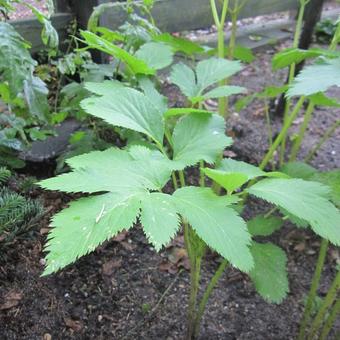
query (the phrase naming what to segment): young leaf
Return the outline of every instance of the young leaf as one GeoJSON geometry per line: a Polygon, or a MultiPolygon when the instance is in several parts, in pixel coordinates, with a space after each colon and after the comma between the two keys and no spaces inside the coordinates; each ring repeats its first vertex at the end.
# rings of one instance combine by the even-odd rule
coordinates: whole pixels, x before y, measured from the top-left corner
{"type": "Polygon", "coordinates": [[[169,110],[168,108],[164,114],[164,117],[167,118],[175,116],[178,116],[192,114],[206,114],[210,116],[212,114],[214,114],[214,112],[201,109],[187,108],[170,108],[169,110]]]}
{"type": "Polygon", "coordinates": [[[145,134],[160,144],[163,144],[164,129],[163,112],[159,111],[143,93],[130,88],[117,89],[111,96],[105,95],[101,97],[91,97],[86,99],[81,102],[81,107],[88,113],[92,115],[103,119],[108,123],[117,126],[128,128],[145,134]]]}
{"type": "Polygon", "coordinates": [[[299,96],[308,96],[320,92],[325,92],[329,87],[336,86],[340,87],[340,58],[336,58],[334,59],[324,59],[312,65],[305,67],[294,80],[287,93],[288,97],[299,96]]]}
{"type": "Polygon", "coordinates": [[[332,107],[340,107],[340,103],[337,99],[326,96],[324,93],[320,92],[313,95],[309,96],[309,100],[315,105],[321,106],[332,107]]]}
{"type": "Polygon", "coordinates": [[[288,48],[276,54],[272,60],[272,64],[273,70],[277,70],[288,66],[294,63],[298,64],[306,59],[311,58],[319,57],[320,56],[333,57],[340,56],[338,52],[322,49],[316,48],[312,48],[308,50],[304,50],[295,48],[288,48]]]}
{"type": "Polygon", "coordinates": [[[246,225],[242,218],[238,216],[235,210],[226,206],[228,202],[225,197],[216,196],[211,189],[194,187],[184,187],[176,191],[173,196],[178,210],[184,218],[188,221],[199,237],[222,256],[230,261],[231,264],[243,271],[247,272],[253,268],[253,260],[248,247],[250,243],[250,236],[247,231],[246,225]]]}
{"type": "Polygon", "coordinates": [[[336,245],[340,245],[340,229],[339,227],[340,213],[327,199],[329,195],[329,188],[316,182],[309,182],[299,179],[269,179],[258,182],[247,190],[249,193],[276,205],[284,209],[289,213],[294,215],[303,220],[307,221],[311,226],[314,232],[336,245]]]}
{"type": "Polygon", "coordinates": [[[241,161],[237,161],[229,158],[227,159],[223,159],[218,169],[219,170],[229,173],[239,173],[243,174],[248,177],[246,178],[249,180],[257,177],[266,176],[266,172],[263,171],[257,167],[247,163],[241,161]]]}
{"type": "Polygon", "coordinates": [[[280,218],[273,216],[267,217],[260,215],[252,219],[247,222],[248,229],[251,235],[254,236],[269,236],[276,231],[281,228],[283,224],[283,220],[280,218]]]}
{"type": "Polygon", "coordinates": [[[250,271],[249,275],[253,282],[258,293],[267,301],[275,303],[281,303],[286,296],[289,290],[288,276],[286,269],[287,257],[283,250],[271,243],[263,244],[253,242],[250,249],[255,263],[254,268],[250,271]]]}
{"type": "Polygon", "coordinates": [[[142,200],[141,205],[142,212],[141,213],[140,220],[144,231],[149,240],[154,246],[158,252],[163,246],[167,245],[177,232],[180,225],[180,220],[175,207],[172,201],[172,196],[161,193],[151,193],[145,195],[142,200]]]}
{"type": "Polygon", "coordinates": [[[136,196],[109,193],[103,195],[83,198],[70,204],[70,206],[54,216],[52,220],[52,230],[49,234],[49,240],[45,249],[49,252],[46,257],[47,263],[44,275],[47,275],[60,269],[75,261],[80,257],[94,250],[100,244],[114,236],[124,229],[129,229],[135,221],[140,209],[140,203],[136,196]]]}
{"type": "Polygon", "coordinates": [[[173,140],[174,154],[173,158],[181,168],[195,164],[201,160],[203,160],[210,164],[214,163],[216,159],[221,153],[225,147],[229,146],[232,142],[231,138],[225,136],[225,122],[223,118],[215,114],[214,115],[200,114],[191,114],[178,121],[173,133],[173,140]]]}
{"type": "Polygon", "coordinates": [[[170,78],[171,82],[178,86],[186,97],[191,98],[196,97],[199,92],[196,82],[196,76],[193,70],[188,66],[182,63],[177,63],[179,64],[174,65],[171,72],[170,78]]]}
{"type": "Polygon", "coordinates": [[[207,176],[227,190],[228,192],[232,192],[239,188],[248,181],[248,176],[244,175],[246,174],[239,173],[233,172],[235,173],[229,173],[218,170],[207,168],[203,168],[205,169],[201,169],[204,173],[207,176]]]}
{"type": "Polygon", "coordinates": [[[142,45],[135,55],[138,59],[143,60],[151,69],[158,70],[164,68],[168,66],[172,63],[173,59],[173,53],[171,47],[168,46],[162,43],[152,42],[148,42],[142,45]]]}
{"type": "MultiPolygon", "coordinates": [[[[242,69],[241,64],[237,61],[232,61],[216,58],[211,58],[198,62],[195,72],[190,68],[183,64],[178,64],[173,67],[170,78],[172,83],[176,84],[187,97],[192,101],[197,101],[198,98],[204,97],[204,91],[210,86],[236,73],[242,69]]],[[[225,87],[223,90],[214,90],[217,91],[225,91],[225,87]]]]}
{"type": "Polygon", "coordinates": [[[101,37],[100,37],[93,33],[88,31],[81,31],[81,36],[85,39],[84,43],[86,43],[90,48],[97,49],[114,57],[120,60],[126,64],[131,71],[135,74],[140,74],[151,75],[155,73],[155,70],[147,65],[144,61],[137,58],[126,51],[101,37]]]}
{"type": "Polygon", "coordinates": [[[182,52],[188,55],[192,55],[198,53],[202,53],[204,52],[204,48],[197,44],[187,39],[176,37],[168,33],[162,33],[164,34],[154,35],[153,40],[158,42],[162,42],[168,45],[172,48],[173,52],[182,52]]]}

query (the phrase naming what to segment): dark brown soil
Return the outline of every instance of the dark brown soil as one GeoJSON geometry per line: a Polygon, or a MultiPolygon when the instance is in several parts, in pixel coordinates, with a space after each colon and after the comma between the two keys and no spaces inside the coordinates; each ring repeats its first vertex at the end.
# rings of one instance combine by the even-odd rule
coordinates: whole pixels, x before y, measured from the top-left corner
{"type": "MultiPolygon", "coordinates": [[[[44,266],[43,251],[49,216],[64,206],[70,198],[61,194],[43,193],[44,199],[48,212],[32,237],[18,240],[6,250],[5,257],[0,263],[0,339],[160,339],[173,340],[182,339],[185,332],[189,277],[182,238],[178,237],[173,244],[159,254],[155,253],[138,227],[101,247],[59,273],[45,278],[40,277],[44,266]]],[[[319,240],[308,231],[287,225],[271,238],[287,252],[290,287],[290,293],[281,305],[268,304],[257,294],[246,276],[231,269],[224,274],[211,298],[202,324],[200,339],[283,339],[295,339],[303,306],[303,299],[308,290],[319,248],[319,240]]],[[[256,163],[260,160],[267,148],[267,141],[262,103],[257,101],[239,114],[231,114],[228,131],[236,137],[232,150],[236,158],[256,163]]],[[[285,77],[284,71],[273,76],[269,63],[271,50],[258,55],[257,61],[247,67],[234,82],[255,91],[273,83],[281,83],[285,77]]],[[[317,110],[302,150],[302,156],[316,143],[320,136],[340,115],[339,110],[317,110]]],[[[313,162],[321,169],[331,169],[340,167],[339,130],[324,146],[313,162]]],[[[338,249],[330,248],[319,294],[324,296],[335,274],[336,263],[339,259],[338,249]]],[[[221,260],[214,254],[208,253],[203,270],[202,283],[206,284],[221,260]]],[[[268,209],[262,202],[252,201],[245,212],[245,218],[268,209]]],[[[173,102],[178,101],[177,92],[171,87],[167,87],[173,102]]],[[[339,321],[328,339],[335,339],[340,329],[339,321]]],[[[279,131],[279,121],[274,121],[274,132],[279,131]]]]}

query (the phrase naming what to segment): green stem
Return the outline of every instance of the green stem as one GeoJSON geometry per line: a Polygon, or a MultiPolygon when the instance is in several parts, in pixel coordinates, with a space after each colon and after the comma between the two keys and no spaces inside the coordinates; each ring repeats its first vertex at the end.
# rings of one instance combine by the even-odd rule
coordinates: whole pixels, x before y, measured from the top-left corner
{"type": "Polygon", "coordinates": [[[312,308],[314,303],[321,276],[322,270],[324,265],[328,247],[328,240],[322,239],[318,258],[316,267],[312,281],[311,287],[308,295],[306,304],[302,319],[298,336],[297,340],[305,340],[306,327],[310,319],[311,315],[312,308]]]}
{"type": "Polygon", "coordinates": [[[338,314],[340,313],[340,299],[338,299],[336,303],[333,307],[328,317],[325,322],[325,324],[321,332],[320,339],[321,340],[326,340],[331,329],[334,324],[338,314]]]}
{"type": "Polygon", "coordinates": [[[311,325],[310,332],[308,339],[311,340],[313,339],[323,322],[325,318],[325,316],[328,310],[332,305],[336,299],[337,295],[337,292],[340,286],[340,272],[339,270],[320,308],[318,312],[311,325]]]}
{"type": "Polygon", "coordinates": [[[195,326],[194,331],[194,336],[197,337],[199,332],[201,321],[208,301],[211,294],[213,290],[217,284],[225,269],[228,265],[228,261],[224,259],[219,266],[217,270],[212,278],[209,283],[199,304],[197,313],[196,314],[195,326]]]}
{"type": "MultiPolygon", "coordinates": [[[[300,0],[300,8],[296,26],[292,48],[298,48],[300,38],[302,30],[303,24],[303,19],[305,11],[306,5],[308,4],[309,0],[300,0]]],[[[284,157],[286,149],[286,136],[283,137],[280,153],[280,165],[282,166],[284,162],[284,157]]],[[[294,62],[290,67],[289,71],[288,84],[289,85],[291,84],[294,78],[295,74],[296,65],[294,62]]],[[[284,124],[288,119],[288,118],[290,107],[290,100],[287,100],[285,107],[284,116],[284,124]]]]}
{"type": "Polygon", "coordinates": [[[289,160],[291,162],[295,161],[298,153],[299,151],[304,137],[308,126],[313,114],[315,106],[312,102],[310,102],[305,112],[303,124],[302,124],[297,138],[294,143],[289,160]]]}
{"type": "Polygon", "coordinates": [[[325,133],[316,146],[309,152],[304,161],[307,163],[311,161],[314,157],[316,153],[329,138],[330,138],[340,125],[340,120],[337,120],[325,133]]]}
{"type": "MultiPolygon", "coordinates": [[[[215,0],[210,0],[211,7],[212,13],[216,27],[217,27],[218,41],[218,57],[220,58],[224,58],[225,56],[225,34],[224,29],[227,12],[229,3],[229,0],[223,0],[222,11],[221,16],[218,15],[217,7],[216,4],[215,0]]],[[[225,117],[226,113],[226,99],[225,97],[222,97],[218,99],[219,113],[222,117],[225,117]]],[[[220,86],[226,85],[224,80],[220,82],[220,86]]]]}
{"type": "Polygon", "coordinates": [[[272,158],[274,154],[274,153],[285,137],[287,133],[293,122],[297,116],[304,102],[305,98],[306,97],[301,97],[297,103],[294,109],[291,114],[284,123],[284,125],[280,133],[273,143],[266,155],[261,163],[259,167],[263,170],[272,158]]]}
{"type": "Polygon", "coordinates": [[[194,334],[196,314],[197,297],[199,285],[200,277],[201,261],[201,257],[196,254],[195,254],[193,263],[192,261],[191,264],[191,282],[190,293],[188,313],[188,321],[187,338],[188,340],[192,340],[194,338],[194,334]]]}

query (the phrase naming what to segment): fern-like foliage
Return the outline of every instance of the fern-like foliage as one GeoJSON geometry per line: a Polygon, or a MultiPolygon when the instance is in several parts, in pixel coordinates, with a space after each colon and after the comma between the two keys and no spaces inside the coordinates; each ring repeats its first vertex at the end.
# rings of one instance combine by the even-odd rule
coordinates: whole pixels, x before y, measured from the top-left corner
{"type": "Polygon", "coordinates": [[[0,185],[6,183],[10,177],[11,175],[10,169],[9,171],[6,167],[0,167],[0,185]]]}
{"type": "Polygon", "coordinates": [[[5,242],[11,241],[16,235],[21,234],[29,230],[41,215],[43,211],[42,204],[38,201],[34,201],[26,198],[14,192],[7,188],[2,188],[0,191],[0,239],[5,242]]]}

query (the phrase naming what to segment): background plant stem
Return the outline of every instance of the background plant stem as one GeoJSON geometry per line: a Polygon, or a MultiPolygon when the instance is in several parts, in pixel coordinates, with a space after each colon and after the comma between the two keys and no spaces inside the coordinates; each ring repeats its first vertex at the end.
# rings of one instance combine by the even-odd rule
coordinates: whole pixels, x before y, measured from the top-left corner
{"type": "Polygon", "coordinates": [[[308,335],[308,340],[312,340],[320,328],[325,318],[325,316],[328,310],[332,305],[336,299],[338,288],[339,290],[340,284],[340,272],[339,270],[325,298],[318,312],[311,325],[310,332],[309,337],[308,335]]]}
{"type": "Polygon", "coordinates": [[[311,315],[312,307],[317,293],[317,289],[318,289],[322,271],[324,265],[328,247],[329,242],[325,239],[322,239],[318,258],[316,267],[312,281],[311,287],[308,295],[305,308],[302,319],[298,336],[297,340],[305,340],[306,327],[310,319],[311,315]]]}
{"type": "Polygon", "coordinates": [[[329,316],[328,317],[325,322],[324,326],[321,332],[320,339],[321,340],[326,340],[330,331],[336,320],[337,316],[340,312],[340,299],[337,300],[337,301],[330,312],[329,316]]]}
{"type": "Polygon", "coordinates": [[[308,106],[304,115],[304,120],[299,131],[298,136],[293,145],[291,153],[289,160],[289,162],[292,162],[296,160],[297,155],[299,151],[304,137],[308,126],[312,116],[315,106],[311,101],[308,105],[308,106]]]}

